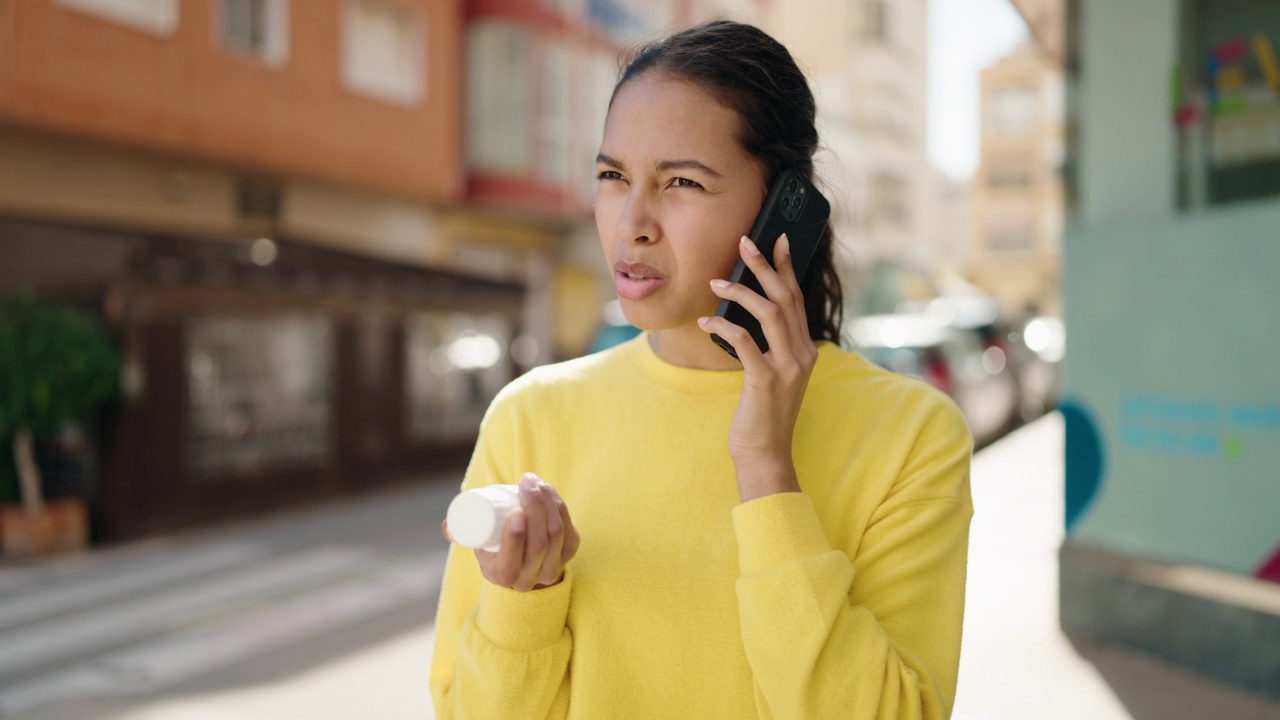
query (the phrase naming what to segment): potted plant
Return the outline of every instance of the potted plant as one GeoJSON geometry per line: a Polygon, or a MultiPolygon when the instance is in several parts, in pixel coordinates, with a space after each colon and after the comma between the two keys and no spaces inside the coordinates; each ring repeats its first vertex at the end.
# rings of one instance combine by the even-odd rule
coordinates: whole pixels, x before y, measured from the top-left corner
{"type": "MultiPolygon", "coordinates": [[[[101,408],[118,391],[119,359],[103,327],[76,307],[44,301],[29,293],[0,297],[0,440],[11,447],[13,466],[0,471],[0,478],[16,476],[19,504],[0,505],[0,548],[6,556],[30,556],[83,548],[88,540],[87,514],[83,497],[65,498],[47,502],[35,453],[35,437],[60,429],[64,424],[86,418],[101,408]]],[[[5,494],[0,486],[0,503],[5,494]]]]}

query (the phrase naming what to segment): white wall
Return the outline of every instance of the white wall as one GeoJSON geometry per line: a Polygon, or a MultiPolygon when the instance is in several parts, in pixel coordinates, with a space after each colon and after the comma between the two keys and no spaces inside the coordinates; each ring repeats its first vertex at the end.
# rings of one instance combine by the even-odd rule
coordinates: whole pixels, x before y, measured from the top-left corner
{"type": "Polygon", "coordinates": [[[1079,97],[1081,136],[1080,172],[1080,218],[1085,224],[1108,220],[1172,215],[1175,211],[1175,136],[1169,108],[1170,74],[1177,57],[1178,0],[1081,0],[1081,93],[1079,97]]]}

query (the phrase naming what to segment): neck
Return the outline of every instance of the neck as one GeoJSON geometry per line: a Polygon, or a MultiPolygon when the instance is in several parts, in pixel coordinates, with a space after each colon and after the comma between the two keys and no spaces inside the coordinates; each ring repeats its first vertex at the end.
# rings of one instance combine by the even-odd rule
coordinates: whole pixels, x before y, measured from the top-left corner
{"type": "Polygon", "coordinates": [[[656,355],[664,361],[678,367],[712,370],[742,370],[742,364],[719,347],[711,340],[710,335],[694,323],[690,324],[664,330],[651,331],[648,340],[656,355]]]}

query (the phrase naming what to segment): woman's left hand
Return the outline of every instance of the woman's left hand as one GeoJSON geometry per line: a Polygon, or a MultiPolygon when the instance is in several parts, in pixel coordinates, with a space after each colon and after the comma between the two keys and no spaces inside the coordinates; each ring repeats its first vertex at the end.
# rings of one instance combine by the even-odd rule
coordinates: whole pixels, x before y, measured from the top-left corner
{"type": "Polygon", "coordinates": [[[792,265],[788,239],[783,234],[774,247],[774,270],[749,238],[741,238],[739,251],[747,267],[754,273],[767,295],[763,296],[743,285],[722,280],[712,280],[712,291],[721,298],[736,302],[760,321],[769,349],[763,354],[747,330],[719,316],[699,319],[700,328],[731,343],[744,367],[745,376],[741,397],[731,425],[728,442],[730,456],[736,468],[742,502],[769,494],[800,491],[791,455],[793,433],[805,391],[818,355],[817,346],[810,337],[802,293],[792,265]]]}

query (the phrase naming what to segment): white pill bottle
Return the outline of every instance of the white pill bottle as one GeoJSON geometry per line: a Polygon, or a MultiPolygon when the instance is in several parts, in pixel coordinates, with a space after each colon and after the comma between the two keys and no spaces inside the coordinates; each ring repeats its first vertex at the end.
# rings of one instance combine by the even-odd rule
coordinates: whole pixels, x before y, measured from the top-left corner
{"type": "Polygon", "coordinates": [[[447,513],[448,532],[455,543],[470,548],[477,548],[496,553],[500,547],[501,536],[506,519],[510,513],[520,509],[519,486],[515,484],[498,484],[462,492],[450,503],[447,513]]]}

